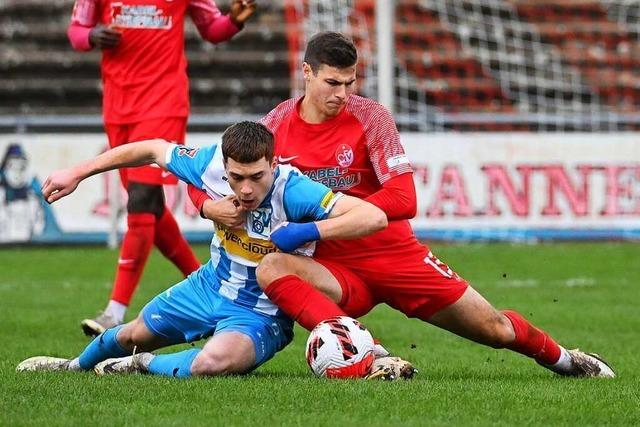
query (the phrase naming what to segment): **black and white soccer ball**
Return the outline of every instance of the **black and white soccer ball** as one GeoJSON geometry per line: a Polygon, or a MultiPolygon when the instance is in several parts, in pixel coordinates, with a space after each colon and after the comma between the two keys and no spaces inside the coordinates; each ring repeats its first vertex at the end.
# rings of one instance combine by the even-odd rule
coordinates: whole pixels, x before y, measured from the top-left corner
{"type": "Polygon", "coordinates": [[[370,373],[374,358],[374,340],[369,331],[357,320],[350,317],[340,316],[320,322],[310,333],[306,346],[306,358],[309,365],[314,374],[320,377],[335,378],[355,378],[364,377],[370,373]]]}

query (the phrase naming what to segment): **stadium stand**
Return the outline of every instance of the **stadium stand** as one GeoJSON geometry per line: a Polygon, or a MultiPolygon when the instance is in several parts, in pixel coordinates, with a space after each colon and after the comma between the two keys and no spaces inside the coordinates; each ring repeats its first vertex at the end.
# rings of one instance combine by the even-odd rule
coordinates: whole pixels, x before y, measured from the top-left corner
{"type": "MultiPolygon", "coordinates": [[[[74,0],[5,0],[0,3],[0,115],[41,114],[100,114],[101,83],[99,77],[99,52],[84,54],[72,51],[66,36],[66,29],[74,0]]],[[[259,16],[229,43],[212,45],[201,40],[191,22],[187,20],[186,34],[191,84],[191,97],[194,113],[259,114],[269,110],[274,104],[289,97],[288,56],[282,8],[278,2],[262,2],[259,16]]],[[[222,7],[226,2],[219,2],[222,7]]]]}
{"type": "MultiPolygon", "coordinates": [[[[396,64],[396,115],[401,129],[422,131],[475,130],[617,131],[639,129],[640,83],[640,2],[633,0],[396,0],[395,50],[396,64]]],[[[359,90],[365,96],[376,97],[375,61],[375,0],[284,0],[261,3],[259,16],[233,42],[214,46],[199,40],[192,24],[186,26],[193,113],[259,115],[301,89],[299,74],[302,47],[311,33],[329,29],[347,32],[356,40],[361,54],[359,90]]],[[[81,54],[72,51],[64,35],[73,0],[6,0],[0,3],[0,115],[99,114],[100,82],[98,75],[99,53],[81,54]]]]}

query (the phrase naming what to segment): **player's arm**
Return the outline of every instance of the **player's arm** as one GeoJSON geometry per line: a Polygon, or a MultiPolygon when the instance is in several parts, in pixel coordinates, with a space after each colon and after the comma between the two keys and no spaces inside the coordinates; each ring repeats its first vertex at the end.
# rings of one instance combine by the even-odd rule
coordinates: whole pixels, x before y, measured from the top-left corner
{"type": "Polygon", "coordinates": [[[257,5],[255,0],[233,0],[231,3],[230,13],[226,15],[222,14],[213,0],[189,0],[189,13],[202,38],[212,43],[218,43],[228,40],[241,30],[246,22],[255,12],[257,5]]]}
{"type": "Polygon", "coordinates": [[[383,210],[389,220],[394,220],[411,219],[416,215],[417,209],[417,200],[415,186],[412,173],[404,173],[390,178],[382,184],[382,188],[376,192],[365,198],[365,200],[383,210]]]}
{"type": "Polygon", "coordinates": [[[340,194],[336,194],[322,184],[312,181],[306,177],[295,177],[287,183],[293,184],[286,188],[283,199],[287,217],[291,222],[285,223],[271,233],[271,239],[281,251],[291,252],[306,243],[314,240],[353,239],[362,237],[383,229],[387,226],[387,218],[384,212],[372,204],[360,199],[340,194]],[[307,222],[310,218],[314,222],[307,222]]]}
{"type": "Polygon", "coordinates": [[[381,105],[375,103],[369,108],[375,112],[366,117],[365,133],[369,158],[382,188],[365,199],[385,212],[389,220],[398,220],[414,218],[417,210],[416,191],[411,167],[400,141],[400,137],[393,118],[389,112],[381,105]]]}
{"type": "Polygon", "coordinates": [[[150,164],[154,163],[166,169],[166,152],[176,146],[163,140],[148,140],[120,146],[105,152],[92,159],[83,162],[70,168],[53,172],[44,182],[41,191],[47,203],[52,203],[73,192],[81,181],[91,176],[110,170],[126,167],[132,167],[150,164]]]}
{"type": "Polygon", "coordinates": [[[103,25],[99,25],[99,0],[76,0],[72,14],[71,20],[67,30],[67,34],[70,42],[74,50],[81,51],[88,51],[95,47],[102,49],[115,47],[120,43],[121,37],[121,33],[115,29],[103,25]]]}
{"type": "Polygon", "coordinates": [[[341,195],[336,201],[327,219],[315,222],[320,236],[320,240],[349,239],[354,239],[363,237],[386,228],[388,223],[386,214],[380,209],[373,204],[357,198],[345,195],[341,195]]]}
{"type": "Polygon", "coordinates": [[[309,242],[319,240],[343,240],[363,237],[386,228],[387,224],[387,217],[383,211],[372,204],[354,197],[342,195],[335,203],[327,219],[311,222],[301,223],[287,222],[272,232],[270,238],[282,252],[291,252],[309,242]]]}

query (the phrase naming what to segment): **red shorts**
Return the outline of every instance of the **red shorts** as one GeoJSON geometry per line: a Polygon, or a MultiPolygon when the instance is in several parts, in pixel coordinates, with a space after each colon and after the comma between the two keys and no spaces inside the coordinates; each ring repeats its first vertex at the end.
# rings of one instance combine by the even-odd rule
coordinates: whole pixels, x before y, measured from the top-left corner
{"type": "MultiPolygon", "coordinates": [[[[165,118],[152,119],[130,124],[121,124],[105,123],[105,129],[109,142],[110,147],[113,148],[127,143],[158,138],[180,144],[184,144],[187,118],[181,117],[169,117],[165,118]]],[[[174,175],[154,165],[149,165],[140,167],[120,169],[120,176],[123,184],[126,188],[129,181],[146,184],[159,185],[168,184],[173,185],[177,184],[178,180],[174,175]]]]}
{"type": "Polygon", "coordinates": [[[350,258],[347,266],[338,259],[313,258],[332,272],[342,287],[343,296],[340,306],[350,317],[358,317],[364,315],[379,303],[385,303],[408,316],[428,320],[431,315],[457,301],[467,289],[468,283],[447,266],[435,257],[426,246],[417,243],[401,251],[391,251],[377,254],[371,253],[358,259],[350,258]]]}

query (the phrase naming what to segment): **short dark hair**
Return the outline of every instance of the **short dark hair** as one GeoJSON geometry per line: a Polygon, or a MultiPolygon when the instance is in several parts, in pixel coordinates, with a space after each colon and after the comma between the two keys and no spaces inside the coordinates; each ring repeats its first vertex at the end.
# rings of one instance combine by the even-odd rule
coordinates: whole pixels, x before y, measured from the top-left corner
{"type": "Polygon", "coordinates": [[[322,64],[341,69],[350,67],[356,64],[358,58],[356,48],[352,40],[337,32],[328,31],[315,34],[309,41],[305,50],[304,61],[310,65],[315,75],[322,64]]]}
{"type": "Polygon", "coordinates": [[[242,121],[228,127],[222,135],[222,153],[225,164],[230,158],[240,163],[251,163],[264,158],[268,161],[273,160],[274,150],[274,141],[273,134],[262,124],[250,121],[242,121]]]}

